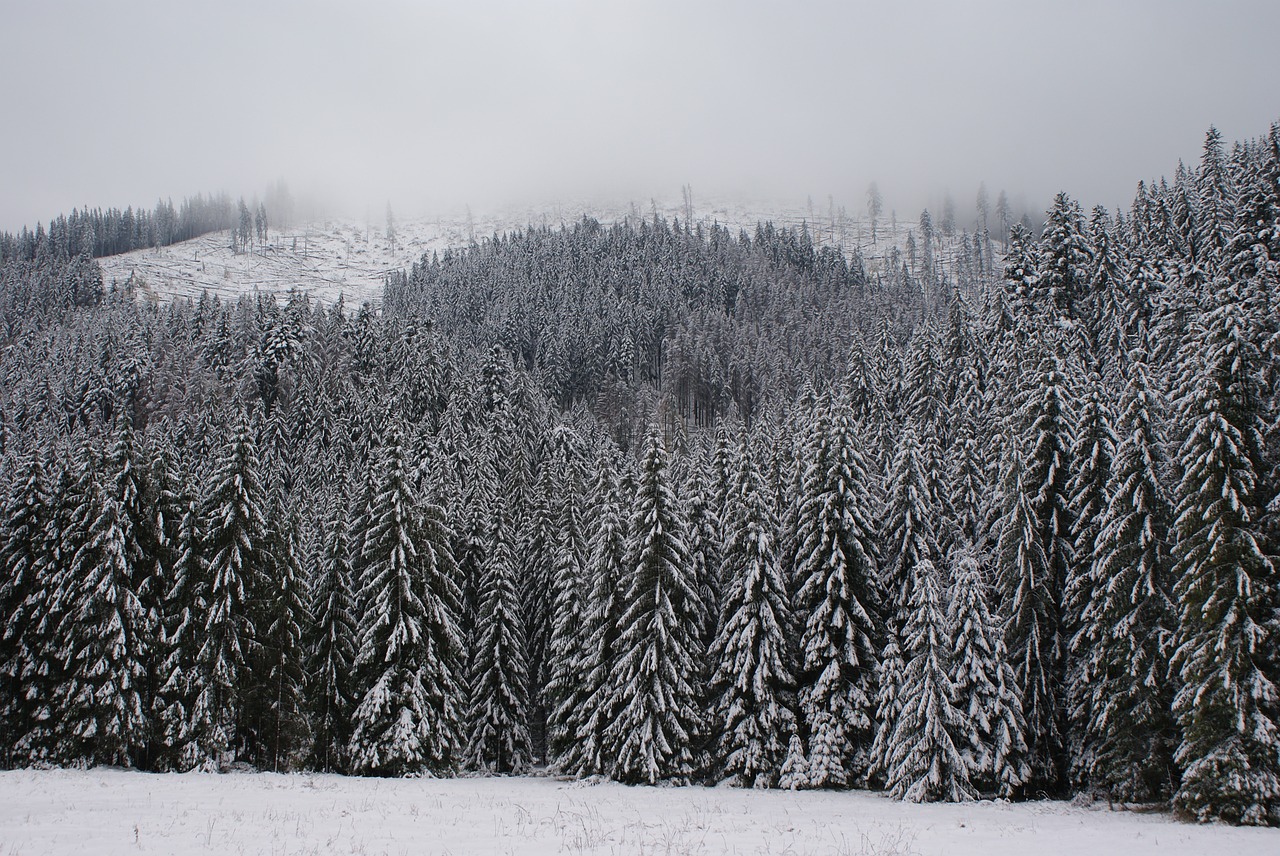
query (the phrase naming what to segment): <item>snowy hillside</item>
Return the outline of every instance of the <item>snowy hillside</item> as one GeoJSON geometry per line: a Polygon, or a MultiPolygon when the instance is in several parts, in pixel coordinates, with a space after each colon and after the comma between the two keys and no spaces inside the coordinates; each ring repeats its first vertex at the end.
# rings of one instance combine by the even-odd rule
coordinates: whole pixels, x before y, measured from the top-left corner
{"type": "Polygon", "coordinates": [[[358,854],[741,854],[839,854],[846,856],[1080,856],[1201,856],[1212,853],[1253,856],[1280,852],[1280,831],[1180,824],[1161,814],[1141,814],[1042,802],[909,805],[864,792],[790,792],[719,789],[631,788],[612,783],[567,783],[545,778],[363,779],[324,775],[155,775],[101,769],[89,771],[0,772],[0,852],[8,856],[85,853],[358,854]]]}
{"type": "MultiPolygon", "coordinates": [[[[379,298],[387,271],[406,269],[425,254],[466,246],[472,241],[532,226],[557,228],[588,216],[606,224],[658,215],[667,219],[686,219],[684,207],[652,201],[647,204],[561,204],[474,214],[467,209],[441,216],[408,218],[395,222],[395,242],[387,240],[385,221],[333,218],[284,229],[270,229],[268,240],[243,253],[231,250],[229,231],[215,232],[193,240],[101,258],[105,283],[132,284],[138,296],[160,300],[197,295],[204,290],[224,298],[257,291],[283,293],[295,287],[329,303],[342,294],[350,307],[379,298]]],[[[873,242],[870,222],[832,209],[805,205],[713,201],[693,206],[694,223],[716,223],[752,234],[758,223],[770,221],[779,227],[808,228],[816,245],[837,245],[850,254],[856,248],[874,272],[894,249],[905,252],[909,233],[919,240],[919,223],[880,219],[873,242]]],[[[941,245],[944,261],[960,251],[960,234],[941,245]]]]}

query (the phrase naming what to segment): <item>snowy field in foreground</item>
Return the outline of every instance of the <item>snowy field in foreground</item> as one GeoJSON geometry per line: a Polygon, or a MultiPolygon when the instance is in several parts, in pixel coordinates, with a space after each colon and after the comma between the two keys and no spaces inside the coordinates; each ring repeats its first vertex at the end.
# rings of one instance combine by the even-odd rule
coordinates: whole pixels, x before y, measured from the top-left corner
{"type": "Polygon", "coordinates": [[[1280,853],[1280,831],[1182,824],[1162,815],[1078,808],[1063,803],[911,805],[868,793],[772,792],[694,788],[630,788],[611,783],[594,785],[537,778],[379,780],[317,775],[231,774],[154,775],[114,770],[0,772],[0,855],[165,853],[276,854],[793,854],[1000,856],[1065,856],[1223,854],[1246,856],[1280,853]]]}

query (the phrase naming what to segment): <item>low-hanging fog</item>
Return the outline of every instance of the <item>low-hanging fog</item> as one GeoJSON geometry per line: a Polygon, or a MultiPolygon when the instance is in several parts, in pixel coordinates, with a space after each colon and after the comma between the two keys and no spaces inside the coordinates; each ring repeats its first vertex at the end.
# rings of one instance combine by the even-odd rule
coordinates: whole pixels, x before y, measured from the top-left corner
{"type": "Polygon", "coordinates": [[[1208,7],[1188,0],[1045,2],[644,2],[223,2],[216,4],[61,2],[10,4],[0,31],[0,73],[5,81],[0,230],[14,230],[80,206],[152,206],[156,199],[220,190],[251,196],[282,177],[297,192],[364,210],[390,202],[406,216],[453,207],[678,197],[686,183],[701,197],[828,200],[860,212],[869,181],[878,182],[888,211],[910,219],[948,193],[968,212],[980,183],[1039,209],[1061,188],[1088,204],[1127,205],[1137,180],[1171,173],[1179,158],[1194,161],[1211,122],[1230,140],[1263,134],[1280,113],[1274,82],[1280,78],[1280,5],[1268,0],[1223,0],[1208,7]]]}

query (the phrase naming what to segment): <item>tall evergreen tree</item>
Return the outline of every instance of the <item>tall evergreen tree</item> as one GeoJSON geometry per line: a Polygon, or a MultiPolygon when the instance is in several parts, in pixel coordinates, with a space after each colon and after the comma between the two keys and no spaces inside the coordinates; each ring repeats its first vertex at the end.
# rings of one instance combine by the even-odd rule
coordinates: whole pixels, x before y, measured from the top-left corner
{"type": "Polygon", "coordinates": [[[966,727],[959,747],[967,762],[970,780],[976,788],[995,790],[1007,797],[1015,793],[1031,774],[1026,759],[1025,725],[1020,700],[1014,691],[1016,680],[1005,653],[1001,631],[993,620],[988,607],[987,585],[974,552],[970,549],[961,549],[954,567],[948,621],[954,633],[951,678],[955,705],[966,727]]]}
{"type": "Polygon", "coordinates": [[[344,520],[335,510],[326,522],[323,549],[312,575],[309,610],[314,620],[310,626],[308,650],[308,694],[313,732],[310,764],[321,771],[340,771],[345,769],[347,744],[350,734],[353,699],[352,673],[355,659],[356,625],[352,571],[344,520]]]}
{"type": "Polygon", "coordinates": [[[38,574],[45,548],[47,517],[49,513],[45,468],[40,459],[32,454],[21,466],[12,481],[0,521],[0,753],[0,763],[7,767],[19,761],[14,755],[18,739],[29,730],[32,712],[28,707],[23,686],[36,637],[36,616],[30,613],[28,599],[38,589],[38,574]]]}
{"type": "Polygon", "coordinates": [[[1049,211],[1040,243],[1038,289],[1055,318],[1073,322],[1088,317],[1089,313],[1087,306],[1093,251],[1087,238],[1083,213],[1079,204],[1064,193],[1058,193],[1049,211]]]}
{"type": "Polygon", "coordinates": [[[255,659],[258,665],[253,688],[255,705],[258,709],[258,765],[276,771],[291,769],[310,740],[310,723],[307,715],[304,640],[309,633],[311,617],[307,609],[304,575],[299,554],[297,521],[277,506],[272,512],[269,529],[271,567],[262,592],[262,602],[258,609],[263,627],[255,659]]]}
{"type": "Polygon", "coordinates": [[[1201,267],[1211,276],[1223,260],[1235,220],[1234,204],[1236,196],[1233,180],[1219,131],[1211,126],[1207,131],[1200,165],[1195,177],[1195,238],[1201,267]]]}
{"type": "Polygon", "coordinates": [[[87,526],[85,540],[71,560],[70,604],[58,633],[60,656],[67,672],[55,699],[60,709],[58,730],[61,736],[59,754],[63,760],[133,766],[144,753],[148,739],[147,703],[143,696],[146,678],[146,661],[154,634],[137,592],[136,573],[142,554],[130,548],[129,526],[118,497],[99,484],[87,496],[82,518],[87,526]]]}
{"type": "Polygon", "coordinates": [[[1057,751],[1062,744],[1057,712],[1058,684],[1054,667],[1057,626],[1057,604],[1041,534],[1041,527],[1032,505],[1033,496],[1026,488],[1026,474],[1017,455],[1009,461],[1006,492],[1010,505],[998,547],[999,586],[1005,607],[1004,635],[1015,679],[1015,688],[1025,717],[1029,772],[1027,787],[1052,787],[1060,773],[1057,764],[1057,751]]]}
{"type": "Polygon", "coordinates": [[[1085,781],[1125,801],[1149,801],[1166,798],[1176,778],[1171,760],[1174,740],[1170,711],[1172,696],[1168,672],[1176,611],[1170,597],[1167,534],[1172,516],[1160,479],[1165,466],[1162,455],[1164,443],[1154,415],[1161,403],[1148,375],[1145,353],[1137,350],[1130,355],[1120,423],[1120,439],[1106,492],[1106,506],[1100,513],[1080,626],[1072,641],[1072,657],[1080,667],[1071,695],[1072,715],[1080,730],[1075,760],[1085,781]]]}
{"type": "Polygon", "coordinates": [[[481,573],[478,613],[474,632],[469,681],[470,692],[467,721],[468,743],[465,752],[466,764],[473,769],[501,773],[521,772],[530,764],[532,752],[528,720],[526,645],[519,609],[513,539],[505,497],[495,497],[491,518],[490,544],[481,573]]]}
{"type": "Polygon", "coordinates": [[[903,694],[906,667],[896,631],[889,627],[885,634],[887,640],[881,652],[876,674],[877,695],[876,700],[875,733],[869,753],[868,781],[882,787],[890,770],[894,748],[894,732],[900,717],[904,701],[903,694]]]}
{"type": "Polygon", "coordinates": [[[912,607],[911,587],[914,579],[916,565],[925,560],[932,561],[939,558],[935,521],[938,515],[938,474],[929,472],[929,465],[913,424],[908,424],[903,428],[889,475],[888,500],[884,521],[886,533],[884,540],[884,554],[889,560],[885,583],[895,632],[901,633],[912,607]]]}
{"type": "Polygon", "coordinates": [[[198,658],[201,691],[194,707],[208,717],[207,730],[199,736],[204,756],[217,762],[228,752],[243,750],[241,729],[248,662],[258,643],[260,629],[254,626],[252,612],[270,571],[265,512],[265,493],[259,479],[259,461],[247,418],[242,416],[227,450],[219,462],[205,494],[202,513],[207,525],[202,544],[208,564],[207,610],[198,658]]]}
{"type": "Polygon", "coordinates": [[[713,733],[719,734],[716,756],[717,775],[744,786],[771,787],[778,782],[790,735],[795,731],[794,698],[794,657],[791,650],[792,622],[789,600],[776,554],[776,523],[763,499],[761,486],[751,458],[743,452],[728,502],[728,528],[725,561],[727,589],[720,629],[709,655],[715,665],[711,685],[713,733]]]}
{"type": "Polygon", "coordinates": [[[684,459],[689,471],[684,481],[687,486],[683,498],[687,529],[687,547],[689,551],[690,572],[695,582],[702,611],[699,617],[700,643],[705,650],[710,647],[719,628],[723,565],[725,549],[725,522],[722,511],[717,511],[713,482],[707,478],[708,461],[701,455],[693,454],[684,459]]]}
{"type": "Polygon", "coordinates": [[[583,475],[576,451],[571,453],[566,449],[560,456],[559,464],[562,473],[556,548],[552,570],[553,595],[552,600],[553,623],[548,654],[549,660],[547,694],[548,702],[548,758],[562,759],[570,753],[570,746],[578,742],[579,713],[587,702],[587,682],[584,678],[586,659],[583,619],[589,603],[589,580],[587,574],[588,546],[582,520],[584,511],[580,494],[583,475]]]}
{"type": "Polygon", "coordinates": [[[963,382],[952,423],[952,441],[947,449],[945,478],[940,488],[949,499],[945,506],[954,512],[942,521],[943,532],[939,533],[940,546],[948,555],[962,545],[970,545],[981,551],[987,550],[991,524],[999,504],[991,483],[989,460],[995,451],[978,439],[988,433],[988,423],[984,413],[983,391],[976,377],[968,377],[963,382]]]}
{"type": "Polygon", "coordinates": [[[568,699],[557,715],[575,737],[556,761],[556,768],[571,774],[596,775],[611,773],[618,753],[608,727],[617,718],[619,700],[613,690],[620,649],[618,637],[624,603],[623,599],[624,569],[629,538],[626,504],[634,493],[634,483],[629,472],[617,472],[611,463],[604,462],[592,486],[592,533],[589,539],[586,569],[588,583],[578,649],[582,703],[570,708],[568,699]]]}
{"type": "Polygon", "coordinates": [[[609,727],[609,739],[618,749],[613,775],[622,782],[652,784],[664,780],[686,781],[696,773],[697,751],[704,730],[698,683],[703,655],[698,627],[702,612],[695,581],[689,577],[684,536],[685,520],[671,487],[666,452],[656,427],[646,440],[631,520],[625,572],[626,598],[619,626],[615,692],[618,716],[609,727]]]}
{"type": "Polygon", "coordinates": [[[452,771],[460,749],[460,705],[459,672],[463,644],[456,624],[461,597],[454,578],[456,571],[442,509],[432,503],[419,504],[411,486],[399,434],[393,427],[380,462],[379,484],[363,549],[362,609],[356,665],[360,693],[348,749],[350,768],[361,774],[384,775],[452,771]]]}
{"type": "MultiPolygon", "coordinates": [[[[1099,582],[1094,571],[1094,547],[1108,499],[1107,485],[1115,452],[1115,440],[1110,409],[1105,400],[1102,381],[1096,371],[1090,371],[1079,408],[1071,459],[1075,465],[1068,484],[1072,545],[1070,566],[1064,587],[1061,632],[1066,646],[1065,699],[1076,699],[1089,691],[1089,681],[1079,654],[1089,655],[1091,643],[1075,648],[1071,643],[1081,627],[1089,598],[1099,582]]],[[[1069,703],[1071,773],[1079,781],[1086,754],[1085,725],[1075,713],[1074,705],[1069,703]]]]}
{"type": "Polygon", "coordinates": [[[1203,358],[1187,410],[1193,426],[1179,453],[1183,470],[1175,518],[1175,593],[1181,608],[1173,665],[1181,683],[1173,708],[1183,735],[1175,757],[1185,771],[1173,805],[1202,820],[1216,818],[1253,825],[1280,825],[1280,693],[1277,689],[1278,590],[1276,561],[1257,528],[1262,514],[1259,355],[1242,309],[1228,296],[1205,320],[1197,337],[1203,358]]]}
{"type": "Polygon", "coordinates": [[[894,796],[914,802],[968,800],[976,796],[969,781],[969,764],[962,753],[971,728],[964,713],[953,704],[954,689],[951,678],[951,640],[953,633],[942,601],[944,590],[938,571],[931,560],[923,558],[914,570],[910,616],[904,632],[907,661],[904,673],[898,718],[894,730],[887,772],[888,788],[894,796]]]}
{"type": "Polygon", "coordinates": [[[95,516],[95,497],[101,488],[101,458],[93,440],[86,436],[75,453],[68,453],[68,464],[60,468],[51,486],[43,543],[36,569],[34,587],[28,595],[20,624],[26,629],[18,663],[24,701],[29,714],[26,732],[17,736],[16,755],[27,763],[37,764],[67,762],[79,747],[67,739],[63,714],[68,661],[63,634],[68,615],[77,609],[84,566],[77,564],[95,516]]]}
{"type": "Polygon", "coordinates": [[[157,700],[157,726],[164,749],[158,769],[184,771],[203,766],[210,767],[218,760],[210,755],[206,736],[212,732],[214,712],[208,706],[212,701],[205,691],[204,676],[200,659],[210,591],[200,531],[200,512],[196,499],[188,496],[185,511],[181,517],[174,546],[175,556],[169,583],[164,594],[163,644],[165,655],[160,664],[157,700]]]}
{"type": "Polygon", "coordinates": [[[858,780],[867,771],[866,742],[871,737],[878,645],[883,623],[877,586],[877,555],[867,502],[872,480],[854,438],[854,425],[837,403],[818,406],[806,454],[808,460],[799,501],[798,547],[795,562],[797,585],[797,621],[802,624],[800,663],[797,678],[801,719],[808,737],[810,777],[814,787],[841,787],[858,780]]]}
{"type": "Polygon", "coordinates": [[[1004,596],[1010,620],[1006,637],[1022,688],[1032,775],[1029,786],[1057,794],[1064,788],[1067,769],[1064,692],[1066,641],[1063,635],[1063,603],[1065,586],[1073,563],[1072,524],[1069,486],[1072,444],[1070,398],[1062,359],[1054,354],[1043,355],[1023,392],[1017,417],[1028,452],[1025,458],[1011,456],[1005,495],[1010,507],[999,551],[1004,596]],[[1032,533],[1038,545],[1025,544],[1027,534],[1032,533]]]}
{"type": "MultiPolygon", "coordinates": [[[[537,483],[529,500],[523,543],[518,553],[513,549],[511,558],[520,558],[522,568],[518,580],[521,587],[519,604],[525,625],[521,638],[527,647],[525,668],[527,685],[522,694],[532,707],[529,724],[538,757],[544,757],[547,746],[546,724],[548,713],[547,685],[549,678],[548,652],[553,622],[553,569],[557,545],[557,522],[555,469],[549,460],[543,460],[537,483]]],[[[495,481],[509,502],[519,497],[520,485],[519,462],[509,458],[509,452],[504,447],[514,439],[514,430],[503,434],[496,427],[490,441],[494,444],[495,481]]],[[[504,500],[495,496],[494,504],[504,500]]],[[[478,592],[481,604],[484,596],[478,592]]]]}
{"type": "Polygon", "coordinates": [[[147,614],[152,636],[146,669],[147,679],[144,694],[148,707],[150,737],[144,765],[152,769],[173,769],[172,747],[166,736],[165,712],[169,704],[162,691],[169,678],[167,664],[173,655],[169,632],[175,625],[175,609],[168,596],[176,581],[183,513],[191,499],[174,450],[164,441],[148,445],[142,457],[150,462],[142,505],[142,516],[136,529],[142,533],[142,567],[139,573],[139,598],[147,614]]]}

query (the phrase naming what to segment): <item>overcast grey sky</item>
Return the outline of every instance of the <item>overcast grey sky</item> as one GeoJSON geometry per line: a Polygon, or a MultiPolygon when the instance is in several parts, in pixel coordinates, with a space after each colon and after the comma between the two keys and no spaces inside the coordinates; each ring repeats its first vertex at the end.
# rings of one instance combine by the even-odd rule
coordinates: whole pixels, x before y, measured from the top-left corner
{"type": "Polygon", "coordinates": [[[1148,0],[788,2],[665,0],[570,2],[355,2],[117,2],[46,0],[7,4],[0,33],[0,74],[5,82],[0,133],[0,229],[12,230],[78,206],[153,205],[156,199],[219,190],[249,196],[282,177],[298,192],[316,188],[366,206],[390,200],[400,212],[586,197],[677,198],[685,182],[700,196],[754,194],[802,201],[807,195],[861,209],[871,180],[905,219],[948,187],[961,208],[970,208],[979,182],[1039,204],[1061,188],[1088,204],[1128,204],[1138,179],[1172,173],[1179,158],[1194,160],[1210,122],[1229,140],[1262,134],[1280,115],[1280,3],[1273,0],[1148,0]]]}

